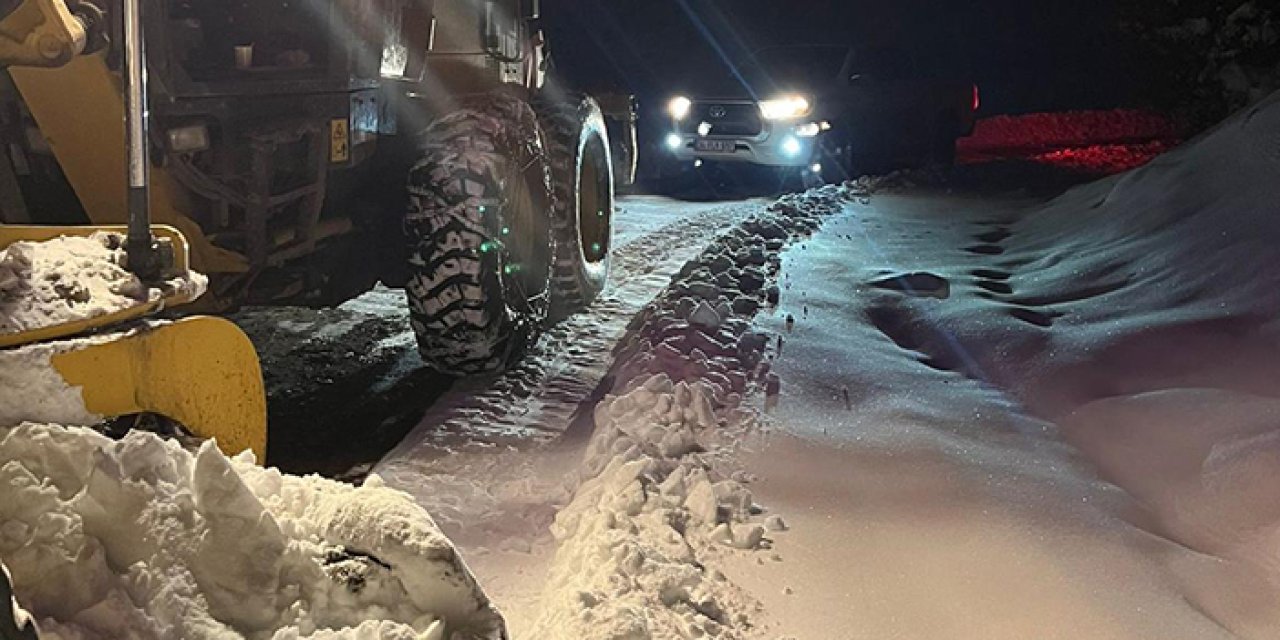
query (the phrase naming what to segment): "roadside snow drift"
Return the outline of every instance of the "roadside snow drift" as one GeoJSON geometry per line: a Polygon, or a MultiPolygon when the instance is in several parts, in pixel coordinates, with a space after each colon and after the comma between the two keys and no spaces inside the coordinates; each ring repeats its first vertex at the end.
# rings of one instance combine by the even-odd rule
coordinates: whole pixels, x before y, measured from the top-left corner
{"type": "MultiPolygon", "coordinates": [[[[804,598],[760,597],[791,634],[819,637],[823,627],[849,629],[842,637],[1055,638],[1280,638],[1280,508],[1280,251],[1280,94],[1142,168],[1070,191],[1047,204],[909,193],[885,197],[831,219],[805,249],[783,255],[781,311],[758,325],[786,338],[786,348],[772,364],[784,383],[774,425],[801,438],[776,438],[745,467],[762,478],[751,489],[764,501],[788,506],[796,531],[777,548],[787,561],[753,584],[768,584],[782,574],[804,598]]],[[[749,566],[725,572],[749,587],[749,566]]]]}
{"type": "Polygon", "coordinates": [[[228,460],[210,441],[193,454],[150,433],[134,432],[115,442],[89,429],[28,423],[0,431],[0,557],[12,572],[18,603],[38,620],[43,639],[117,638],[166,639],[304,638],[345,640],[380,638],[425,640],[505,638],[504,624],[448,540],[439,532],[431,518],[406,495],[371,482],[360,489],[315,477],[300,478],[255,466],[249,453],[228,460]]]}
{"type": "MultiPolygon", "coordinates": [[[[992,295],[996,308],[1039,319],[1045,327],[1022,326],[1004,342],[1011,352],[1028,354],[1021,362],[986,351],[982,364],[1000,385],[1013,389],[1033,411],[1061,424],[1068,440],[1082,450],[1106,476],[1136,496],[1153,511],[1163,534],[1197,549],[1223,556],[1246,556],[1267,566],[1272,580],[1280,585],[1280,564],[1274,558],[1276,540],[1280,540],[1280,485],[1275,482],[1280,446],[1280,252],[1280,94],[1276,94],[1191,143],[1129,174],[1072,191],[1012,227],[1006,245],[1012,295],[992,295]]],[[[948,314],[941,322],[954,328],[962,343],[985,340],[975,321],[948,314]]]]}

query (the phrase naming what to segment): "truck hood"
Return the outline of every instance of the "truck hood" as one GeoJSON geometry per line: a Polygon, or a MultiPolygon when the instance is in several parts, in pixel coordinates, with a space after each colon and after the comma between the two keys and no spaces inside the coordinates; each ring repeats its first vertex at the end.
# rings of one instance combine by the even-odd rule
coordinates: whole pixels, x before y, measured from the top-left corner
{"type": "Polygon", "coordinates": [[[832,89],[833,82],[817,82],[809,79],[797,78],[779,78],[769,77],[762,73],[744,70],[739,74],[728,72],[709,76],[693,74],[682,77],[677,81],[670,84],[671,88],[670,95],[683,95],[695,100],[760,100],[783,95],[798,94],[815,97],[828,92],[832,89]]]}

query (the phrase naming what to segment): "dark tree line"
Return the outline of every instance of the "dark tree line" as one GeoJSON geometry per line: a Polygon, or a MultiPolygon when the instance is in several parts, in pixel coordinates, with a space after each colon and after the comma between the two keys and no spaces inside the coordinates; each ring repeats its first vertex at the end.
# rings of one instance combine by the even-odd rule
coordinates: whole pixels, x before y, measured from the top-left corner
{"type": "Polygon", "coordinates": [[[1161,93],[1158,98],[1168,106],[1183,108],[1203,123],[1212,122],[1280,89],[1280,0],[1125,0],[1122,14],[1123,28],[1146,46],[1154,63],[1151,67],[1161,93]]]}

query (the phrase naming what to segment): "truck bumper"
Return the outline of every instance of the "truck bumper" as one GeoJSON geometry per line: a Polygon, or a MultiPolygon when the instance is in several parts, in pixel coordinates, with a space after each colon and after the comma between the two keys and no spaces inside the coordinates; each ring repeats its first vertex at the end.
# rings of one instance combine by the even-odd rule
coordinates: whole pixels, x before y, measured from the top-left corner
{"type": "Polygon", "coordinates": [[[674,131],[667,131],[661,142],[662,150],[669,158],[682,162],[693,162],[699,160],[760,165],[765,166],[802,168],[811,166],[819,156],[821,135],[802,136],[797,134],[795,125],[768,126],[757,136],[702,136],[674,131]]]}

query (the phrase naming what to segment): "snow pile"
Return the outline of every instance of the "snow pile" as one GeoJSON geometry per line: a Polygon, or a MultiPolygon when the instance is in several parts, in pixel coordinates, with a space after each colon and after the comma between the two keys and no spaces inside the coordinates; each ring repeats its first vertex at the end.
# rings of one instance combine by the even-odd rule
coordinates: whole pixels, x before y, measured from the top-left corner
{"type": "MultiPolygon", "coordinates": [[[[1070,192],[1011,228],[1008,258],[1025,261],[1010,280],[1018,296],[1055,320],[1048,336],[1019,336],[1018,343],[1044,345],[1029,355],[1030,375],[998,358],[982,363],[1002,382],[1017,391],[1037,412],[1062,422],[1068,440],[1086,452],[1108,477],[1144,500],[1154,512],[1166,534],[1215,554],[1251,556],[1273,548],[1280,531],[1280,516],[1268,506],[1280,499],[1271,475],[1277,431],[1273,381],[1280,372],[1280,334],[1274,320],[1280,312],[1280,266],[1274,249],[1280,238],[1280,94],[1275,94],[1194,142],[1132,173],[1070,192]],[[1237,547],[1243,539],[1253,540],[1248,549],[1237,547]]],[[[956,322],[961,335],[977,336],[976,327],[956,322]]]]}
{"type": "Polygon", "coordinates": [[[85,405],[81,388],[70,386],[52,364],[52,358],[58,354],[91,344],[109,341],[113,334],[48,343],[41,343],[0,350],[0,428],[11,427],[26,421],[88,426],[100,423],[103,417],[88,411],[85,405]]]}
{"type": "Polygon", "coordinates": [[[125,268],[127,258],[121,234],[98,231],[86,237],[65,236],[42,242],[16,242],[0,251],[0,336],[108,315],[142,304],[159,300],[167,293],[183,292],[199,295],[207,287],[207,278],[200,274],[188,273],[164,282],[160,288],[149,288],[125,268]]]}
{"type": "Polygon", "coordinates": [[[1158,112],[1130,109],[1041,113],[1019,115],[999,115],[981,119],[976,124],[973,134],[956,141],[960,154],[1045,150],[1064,147],[1086,147],[1096,145],[1140,142],[1154,140],[1173,140],[1182,137],[1186,126],[1158,112]]]}
{"type": "Polygon", "coordinates": [[[1112,175],[1143,166],[1159,155],[1173,149],[1174,143],[1162,140],[1156,140],[1148,142],[1129,144],[1106,144],[1060,149],[1045,153],[1034,155],[1029,158],[1032,162],[1041,163],[1096,176],[1112,175]]]}
{"type": "Polygon", "coordinates": [[[560,545],[550,573],[541,616],[531,637],[644,638],[738,637],[749,624],[752,601],[716,572],[707,569],[706,545],[720,543],[747,550],[765,545],[763,525],[747,523],[754,507],[749,490],[733,480],[713,481],[708,463],[699,456],[701,433],[718,428],[709,393],[702,385],[675,384],[664,375],[655,375],[631,393],[601,402],[595,411],[598,429],[585,460],[586,477],[571,503],[557,515],[552,531],[560,545]]]}
{"type": "Polygon", "coordinates": [[[27,423],[0,433],[0,559],[11,569],[18,601],[38,620],[43,638],[328,639],[400,638],[422,640],[505,637],[504,624],[454,549],[425,512],[406,495],[371,483],[359,489],[315,477],[295,477],[255,466],[249,453],[229,460],[209,441],[194,454],[151,434],[135,432],[116,442],[87,429],[27,423]]]}
{"type": "Polygon", "coordinates": [[[557,514],[552,530],[559,547],[550,569],[539,618],[530,637],[648,638],[745,637],[759,605],[713,566],[721,550],[757,551],[772,546],[766,532],[786,528],[779,516],[760,521],[762,511],[741,477],[726,469],[734,447],[754,425],[753,414],[739,407],[743,396],[766,378],[767,368],[760,366],[769,340],[748,330],[749,320],[764,305],[777,303],[777,254],[787,243],[818,228],[823,217],[841,210],[846,199],[866,191],[853,187],[832,187],[784,198],[723,236],[678,274],[669,288],[631,323],[629,336],[620,343],[606,386],[612,392],[594,408],[594,433],[579,472],[581,481],[569,504],[557,514]]]}
{"type": "Polygon", "coordinates": [[[998,167],[993,165],[1028,162],[1050,168],[1063,175],[1102,176],[1123,172],[1143,165],[1175,146],[1184,139],[1189,127],[1181,121],[1153,111],[1125,109],[995,116],[979,120],[972,135],[957,140],[958,167],[939,176],[930,176],[928,171],[915,170],[918,181],[928,184],[943,184],[975,182],[975,186],[988,188],[993,179],[1022,187],[1038,184],[1049,178],[1048,174],[1039,177],[1027,167],[1015,173],[1012,167],[998,167]],[[988,175],[977,171],[985,165],[988,175]]]}

